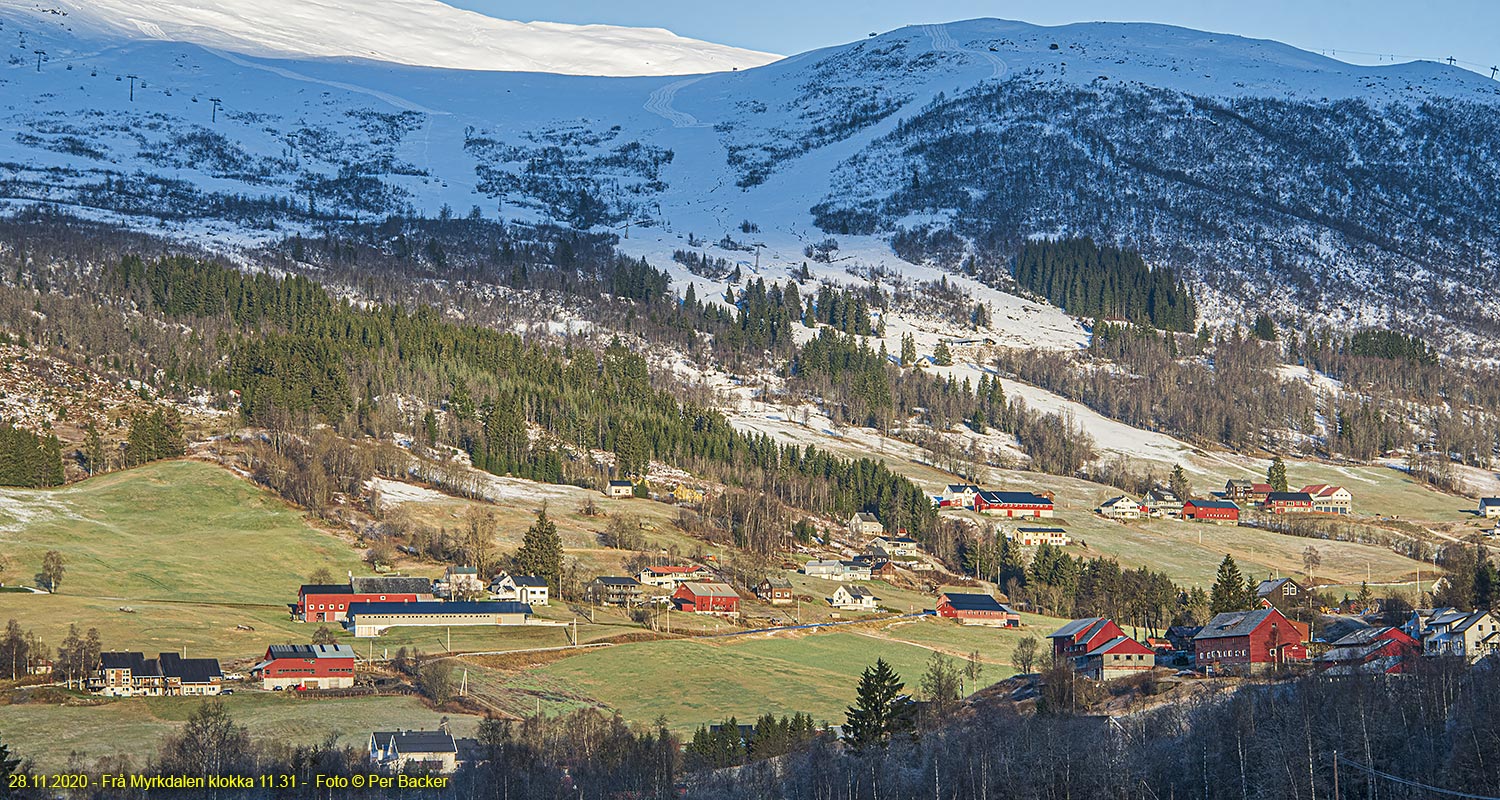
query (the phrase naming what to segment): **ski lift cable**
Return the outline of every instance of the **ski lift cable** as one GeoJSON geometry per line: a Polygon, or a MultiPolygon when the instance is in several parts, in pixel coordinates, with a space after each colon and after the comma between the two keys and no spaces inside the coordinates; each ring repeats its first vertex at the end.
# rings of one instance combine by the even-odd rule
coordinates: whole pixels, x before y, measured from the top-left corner
{"type": "Polygon", "coordinates": [[[1438,787],[1397,776],[1348,759],[1342,756],[1336,756],[1338,762],[1366,773],[1401,785],[1443,795],[1471,800],[1500,800],[1493,796],[1480,795],[1438,787]]]}

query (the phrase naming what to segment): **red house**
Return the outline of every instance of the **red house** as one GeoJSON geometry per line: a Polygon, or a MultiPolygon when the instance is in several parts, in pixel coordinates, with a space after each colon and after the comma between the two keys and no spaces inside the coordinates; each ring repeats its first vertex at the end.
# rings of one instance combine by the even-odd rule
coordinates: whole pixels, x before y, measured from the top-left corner
{"type": "Polygon", "coordinates": [[[1009,492],[981,491],[974,497],[974,510],[984,513],[1008,517],[1030,517],[1037,518],[1052,517],[1054,513],[1054,502],[1045,496],[1029,492],[1009,492]]]}
{"type": "Polygon", "coordinates": [[[1310,513],[1313,509],[1313,496],[1306,492],[1272,492],[1267,495],[1264,505],[1266,511],[1277,514],[1294,513],[1310,513]]]}
{"type": "Polygon", "coordinates": [[[1072,621],[1047,637],[1052,641],[1054,661],[1065,659],[1076,659],[1087,655],[1096,648],[1117,638],[1125,638],[1125,634],[1113,620],[1106,618],[1083,618],[1072,621]]]}
{"type": "Polygon", "coordinates": [[[944,618],[955,619],[967,625],[984,625],[996,627],[1020,627],[1020,615],[988,594],[945,592],[939,596],[936,608],[937,615],[944,618]]]}
{"type": "Polygon", "coordinates": [[[1372,627],[1353,632],[1333,642],[1330,650],[1317,659],[1320,665],[1326,667],[1330,674],[1397,674],[1403,672],[1412,659],[1422,656],[1422,643],[1396,627],[1372,627]]]}
{"type": "Polygon", "coordinates": [[[1198,666],[1217,665],[1233,667],[1252,672],[1307,659],[1308,627],[1289,619],[1274,607],[1252,611],[1227,612],[1216,615],[1194,638],[1194,649],[1198,666]]]}
{"type": "Polygon", "coordinates": [[[680,586],[671,597],[678,610],[691,613],[735,616],[739,613],[740,597],[732,587],[725,583],[707,582],[705,583],[687,583],[680,586]]]}
{"type": "Polygon", "coordinates": [[[1213,522],[1223,524],[1238,523],[1240,512],[1239,506],[1232,501],[1208,500],[1193,499],[1183,503],[1182,518],[1186,520],[1213,522]]]}
{"type": "Polygon", "coordinates": [[[271,645],[262,661],[252,668],[251,674],[260,676],[265,690],[280,690],[292,688],[320,689],[353,687],[356,653],[348,645],[271,645]]]}
{"type": "Polygon", "coordinates": [[[406,602],[429,601],[434,599],[430,579],[418,577],[376,576],[375,577],[352,577],[349,584],[337,585],[304,585],[300,587],[298,602],[292,606],[292,617],[305,622],[343,622],[346,618],[349,604],[365,602],[406,602]]]}

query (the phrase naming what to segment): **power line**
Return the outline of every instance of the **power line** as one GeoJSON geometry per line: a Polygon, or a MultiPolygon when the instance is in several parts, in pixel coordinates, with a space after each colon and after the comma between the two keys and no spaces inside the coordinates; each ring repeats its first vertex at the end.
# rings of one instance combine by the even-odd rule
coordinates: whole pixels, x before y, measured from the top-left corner
{"type": "Polygon", "coordinates": [[[1471,800],[1500,800],[1496,797],[1479,795],[1437,787],[1397,776],[1348,759],[1342,756],[1335,755],[1336,761],[1368,774],[1374,777],[1378,777],[1397,784],[1434,793],[1471,800]]]}

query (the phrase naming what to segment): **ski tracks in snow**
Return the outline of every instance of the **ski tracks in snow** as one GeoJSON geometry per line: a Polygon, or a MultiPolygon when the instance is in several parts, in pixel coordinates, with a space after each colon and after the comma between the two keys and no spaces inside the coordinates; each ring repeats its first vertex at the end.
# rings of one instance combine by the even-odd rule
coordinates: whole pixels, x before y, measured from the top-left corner
{"type": "Polygon", "coordinates": [[[212,48],[203,48],[208,52],[213,54],[238,66],[265,71],[288,79],[317,84],[373,97],[399,109],[418,112],[429,115],[448,115],[450,112],[431,109],[393,94],[353,84],[316,78],[283,68],[246,60],[228,52],[212,48]]]}
{"type": "Polygon", "coordinates": [[[700,76],[669,83],[652,91],[643,106],[644,110],[668,120],[674,128],[688,128],[711,127],[708,123],[701,122],[691,114],[677,110],[673,106],[676,95],[680,90],[703,79],[708,76],[700,76]]]}
{"type": "Polygon", "coordinates": [[[957,52],[972,56],[976,56],[988,62],[992,68],[991,80],[999,80],[1005,78],[1009,70],[1007,62],[996,53],[986,50],[978,50],[968,49],[960,45],[947,30],[947,26],[943,24],[930,24],[922,26],[925,33],[929,36],[933,49],[940,52],[957,52]]]}

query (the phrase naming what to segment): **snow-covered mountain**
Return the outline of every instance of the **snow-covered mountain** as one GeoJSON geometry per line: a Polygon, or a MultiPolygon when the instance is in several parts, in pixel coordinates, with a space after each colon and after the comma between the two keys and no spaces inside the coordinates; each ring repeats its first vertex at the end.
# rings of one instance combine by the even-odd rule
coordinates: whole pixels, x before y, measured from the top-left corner
{"type": "Polygon", "coordinates": [[[237,240],[278,238],[317,221],[417,213],[550,220],[626,234],[620,246],[709,289],[715,281],[672,264],[673,251],[688,249],[785,273],[812,246],[833,239],[818,255],[852,282],[898,272],[918,281],[955,270],[1003,287],[1008,256],[1029,236],[1086,235],[1127,245],[1188,274],[1212,314],[1268,307],[1293,324],[1398,324],[1456,343],[1483,345],[1500,326],[1500,309],[1486,299],[1500,290],[1500,82],[1435,63],[1358,67],[1270,42],[1155,25],[1087,24],[1050,28],[993,19],[914,27],[744,70],[686,77],[590,77],[418,67],[347,59],[265,58],[75,24],[75,13],[29,0],[0,11],[0,124],[15,134],[0,140],[0,196],[11,204],[54,203],[83,214],[237,240]]]}
{"type": "MultiPolygon", "coordinates": [[[[509,21],[459,9],[435,0],[62,0],[54,5],[67,11],[73,23],[128,36],[192,43],[246,54],[278,57],[355,58],[448,69],[513,71],[610,76],[694,74],[748,68],[769,63],[780,56],[684,38],[664,29],[509,21]]],[[[46,5],[26,0],[0,0],[0,5],[39,7],[46,5]]]]}

